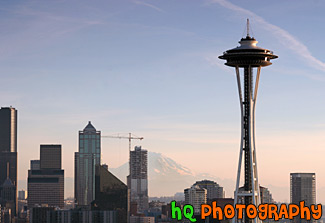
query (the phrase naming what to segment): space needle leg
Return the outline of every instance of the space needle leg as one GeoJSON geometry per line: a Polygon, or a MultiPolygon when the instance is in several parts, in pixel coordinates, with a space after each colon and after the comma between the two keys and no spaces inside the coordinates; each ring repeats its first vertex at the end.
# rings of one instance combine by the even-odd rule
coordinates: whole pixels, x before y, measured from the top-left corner
{"type": "MultiPolygon", "coordinates": [[[[257,98],[258,89],[260,76],[261,67],[258,67],[257,70],[257,74],[255,84],[255,90],[253,100],[253,133],[252,131],[253,137],[253,155],[255,166],[254,170],[255,172],[256,183],[258,184],[258,176],[257,163],[256,152],[255,135],[255,114],[257,98]]],[[[256,185],[258,193],[258,198],[260,198],[260,190],[259,185],[256,185]]],[[[258,205],[259,205],[261,201],[260,199],[255,203],[258,205]]]]}
{"type": "MultiPolygon", "coordinates": [[[[252,135],[251,152],[251,156],[252,176],[252,186],[253,200],[253,204],[257,206],[260,204],[260,192],[258,180],[257,163],[256,154],[255,135],[255,119],[256,101],[259,83],[260,73],[261,67],[258,67],[257,69],[256,82],[255,80],[254,94],[252,98],[253,105],[252,108],[252,129],[251,133],[252,135]]],[[[256,223],[261,222],[258,218],[255,218],[254,221],[256,223]]]]}
{"type": "MultiPolygon", "coordinates": [[[[241,119],[241,136],[240,149],[238,167],[237,178],[236,183],[236,187],[234,201],[234,205],[236,205],[238,201],[238,197],[239,187],[241,172],[242,161],[243,145],[243,106],[242,93],[239,68],[240,67],[236,66],[236,73],[238,89],[239,99],[240,103],[241,119]]],[[[237,222],[237,213],[236,213],[234,218],[233,219],[233,223],[237,222]]]]}

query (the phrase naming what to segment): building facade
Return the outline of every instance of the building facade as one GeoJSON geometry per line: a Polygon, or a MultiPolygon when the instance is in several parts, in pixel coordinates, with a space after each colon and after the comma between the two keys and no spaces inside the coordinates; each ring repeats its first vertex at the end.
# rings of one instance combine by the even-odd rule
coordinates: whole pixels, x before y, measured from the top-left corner
{"type": "Polygon", "coordinates": [[[130,223],[155,223],[155,217],[143,216],[131,216],[130,219],[130,223]]]}
{"type": "Polygon", "coordinates": [[[149,208],[148,197],[148,159],[147,150],[143,150],[140,146],[136,146],[134,150],[130,152],[130,173],[127,178],[127,182],[130,195],[130,203],[137,203],[137,209],[139,213],[142,213],[149,208]]]}
{"type": "Polygon", "coordinates": [[[79,150],[75,154],[75,201],[78,206],[85,206],[90,205],[93,200],[95,200],[95,175],[96,165],[100,165],[101,157],[101,132],[96,130],[89,120],[88,125],[82,130],[84,131],[79,131],[79,150]]]}
{"type": "Polygon", "coordinates": [[[61,169],[61,145],[41,145],[40,148],[40,169],[61,169]]]}
{"type": "Polygon", "coordinates": [[[2,208],[0,205],[0,223],[11,223],[12,221],[12,216],[13,218],[11,211],[11,209],[6,208],[2,208]]]}
{"type": "Polygon", "coordinates": [[[27,191],[23,190],[19,190],[21,191],[18,191],[18,200],[26,200],[27,196],[27,191]]]}
{"type": "MultiPolygon", "coordinates": [[[[305,205],[308,206],[313,205],[311,204],[316,204],[316,180],[315,173],[290,173],[290,199],[291,203],[299,205],[300,201],[305,201],[305,205]]],[[[302,223],[307,222],[315,222],[315,220],[307,221],[300,219],[296,217],[293,221],[298,223],[298,222],[302,223]]]]}
{"type": "Polygon", "coordinates": [[[272,204],[270,203],[275,203],[275,202],[273,198],[271,193],[268,188],[260,186],[260,190],[261,204],[267,203],[272,204]]]}
{"type": "Polygon", "coordinates": [[[193,206],[194,210],[194,214],[196,215],[200,214],[201,208],[201,204],[206,204],[207,202],[207,189],[203,188],[198,187],[200,186],[194,185],[190,188],[188,188],[184,190],[185,200],[185,204],[189,204],[193,206]]]}
{"type": "Polygon", "coordinates": [[[96,168],[95,191],[95,199],[92,203],[91,208],[92,210],[105,211],[116,211],[116,216],[117,222],[127,222],[128,198],[128,189],[126,185],[116,177],[108,170],[107,165],[103,165],[101,166],[97,165],[96,168]]]}
{"type": "Polygon", "coordinates": [[[17,109],[10,107],[2,107],[0,110],[0,190],[7,190],[10,182],[10,192],[14,186],[16,192],[10,197],[6,196],[6,198],[0,196],[0,206],[5,207],[10,206],[12,215],[15,216],[17,212],[17,109]],[[3,188],[4,185],[7,188],[3,188]]]}
{"type": "Polygon", "coordinates": [[[40,160],[31,160],[30,163],[30,169],[33,170],[40,170],[40,160]]]}
{"type": "Polygon", "coordinates": [[[48,212],[47,213],[47,219],[46,223],[121,223],[123,222],[117,220],[117,212],[115,211],[106,211],[88,210],[84,210],[73,209],[69,210],[56,210],[48,212]]]}
{"type": "Polygon", "coordinates": [[[41,205],[43,206],[34,206],[34,207],[30,209],[29,214],[29,223],[44,223],[49,222],[47,221],[49,212],[54,211],[55,209],[54,207],[50,207],[46,205],[41,205]]]}
{"type": "Polygon", "coordinates": [[[218,198],[224,198],[224,192],[223,187],[220,186],[220,185],[213,181],[207,180],[201,180],[203,181],[198,181],[193,185],[196,185],[207,190],[207,200],[210,200],[218,198]]]}
{"type": "Polygon", "coordinates": [[[39,169],[32,165],[30,170],[28,172],[28,208],[32,208],[38,205],[46,205],[50,207],[55,207],[64,208],[64,171],[61,167],[61,145],[40,145],[41,156],[40,163],[42,164],[39,169]],[[47,162],[47,164],[44,163],[47,162]]]}

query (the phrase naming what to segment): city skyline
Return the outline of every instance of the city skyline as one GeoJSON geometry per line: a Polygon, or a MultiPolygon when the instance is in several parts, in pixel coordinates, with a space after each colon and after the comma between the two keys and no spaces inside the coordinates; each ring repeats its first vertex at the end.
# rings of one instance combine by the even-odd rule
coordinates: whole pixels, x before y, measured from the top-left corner
{"type": "MultiPolygon", "coordinates": [[[[315,172],[317,176],[317,202],[325,201],[325,171],[322,164],[325,145],[323,138],[325,133],[324,103],[325,59],[322,53],[322,24],[325,18],[322,14],[325,4],[319,1],[293,3],[289,1],[277,1],[265,3],[254,1],[250,7],[240,2],[220,0],[200,1],[180,1],[170,4],[160,1],[140,1],[98,2],[94,5],[85,1],[75,2],[56,1],[43,3],[39,1],[29,2],[2,3],[0,46],[1,92],[0,100],[2,108],[11,105],[19,111],[18,126],[18,180],[26,179],[30,160],[37,159],[39,144],[62,144],[62,166],[67,177],[73,177],[73,154],[78,151],[78,131],[90,120],[105,135],[122,132],[131,132],[145,138],[140,142],[132,142],[132,146],[141,145],[149,151],[162,153],[197,172],[206,172],[224,179],[235,179],[237,166],[240,135],[238,100],[234,71],[226,69],[217,58],[226,49],[232,48],[242,36],[247,16],[251,21],[253,33],[263,47],[274,50],[281,58],[271,67],[264,69],[260,82],[260,88],[256,114],[256,140],[260,185],[267,186],[286,187],[289,192],[289,173],[294,172],[315,172]],[[273,181],[276,172],[277,182],[273,181]]],[[[102,163],[107,163],[111,167],[119,166],[128,160],[128,140],[102,139],[102,163]]],[[[284,197],[273,194],[276,201],[289,200],[289,193],[284,197]]]]}

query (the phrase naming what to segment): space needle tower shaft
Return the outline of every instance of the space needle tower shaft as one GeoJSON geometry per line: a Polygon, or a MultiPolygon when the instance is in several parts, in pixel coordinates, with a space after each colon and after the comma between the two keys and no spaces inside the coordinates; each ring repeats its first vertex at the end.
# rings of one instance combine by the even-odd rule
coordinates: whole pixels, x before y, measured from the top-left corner
{"type": "MultiPolygon", "coordinates": [[[[241,116],[241,138],[239,158],[234,203],[234,205],[241,203],[246,205],[251,204],[258,206],[260,203],[260,195],[258,179],[255,139],[255,109],[261,68],[273,64],[269,61],[278,57],[271,51],[256,46],[257,42],[254,37],[251,37],[249,33],[249,20],[247,20],[247,35],[239,41],[240,45],[223,53],[219,58],[226,60],[225,65],[235,68],[238,88],[241,116]],[[242,176],[242,163],[244,159],[244,175],[242,176]],[[243,177],[244,181],[243,186],[240,186],[240,181],[243,177]]],[[[255,223],[260,221],[257,218],[253,219],[249,219],[245,213],[244,218],[241,222],[253,222],[255,223]]],[[[239,222],[236,215],[233,222],[239,222]]]]}

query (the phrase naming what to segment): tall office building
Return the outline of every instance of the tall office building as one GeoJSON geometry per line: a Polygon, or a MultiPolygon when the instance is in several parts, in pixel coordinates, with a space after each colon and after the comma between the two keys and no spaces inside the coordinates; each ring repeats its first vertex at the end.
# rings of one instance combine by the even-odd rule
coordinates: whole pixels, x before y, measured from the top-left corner
{"type": "Polygon", "coordinates": [[[207,180],[201,180],[203,181],[198,181],[193,185],[196,186],[196,185],[198,186],[202,189],[203,188],[207,190],[207,200],[210,200],[218,198],[224,198],[224,192],[223,187],[220,186],[220,185],[213,181],[207,180]]]}
{"type": "Polygon", "coordinates": [[[136,146],[134,151],[130,151],[130,173],[127,179],[127,182],[130,195],[130,203],[137,202],[137,210],[141,213],[149,208],[148,199],[148,169],[147,150],[143,150],[140,146],[136,146]]]}
{"type": "Polygon", "coordinates": [[[184,190],[185,200],[185,204],[190,204],[193,206],[194,210],[194,214],[196,215],[200,214],[201,208],[201,204],[206,204],[207,202],[207,191],[205,188],[201,188],[197,185],[194,185],[190,188],[188,188],[184,190]]]}
{"type": "Polygon", "coordinates": [[[78,206],[85,206],[90,205],[93,200],[95,200],[95,177],[96,165],[100,165],[101,157],[101,132],[96,130],[89,120],[88,125],[82,130],[84,131],[79,131],[79,151],[75,153],[75,201],[78,206]]]}
{"type": "Polygon", "coordinates": [[[64,171],[61,167],[61,145],[40,145],[40,169],[38,165],[33,165],[38,163],[37,161],[31,162],[31,166],[28,172],[28,196],[27,200],[28,204],[28,208],[32,208],[38,205],[47,205],[51,207],[55,207],[64,208],[64,171]]]}
{"type": "Polygon", "coordinates": [[[126,185],[115,176],[108,170],[107,165],[103,165],[101,166],[97,165],[96,168],[95,199],[92,203],[92,210],[111,211],[116,211],[116,216],[117,222],[127,222],[127,209],[128,193],[128,189],[126,185]]]}
{"type": "MultiPolygon", "coordinates": [[[[305,201],[305,205],[308,206],[313,205],[311,204],[316,204],[316,184],[315,173],[290,173],[290,199],[291,203],[299,205],[300,201],[305,201]]],[[[300,219],[296,217],[293,222],[302,222],[300,223],[309,222],[315,222],[315,220],[307,221],[300,219]]]]}
{"type": "Polygon", "coordinates": [[[17,152],[17,111],[15,108],[9,107],[2,107],[0,110],[0,127],[1,125],[0,132],[0,151],[3,152],[17,152]]]}
{"type": "Polygon", "coordinates": [[[12,215],[16,215],[17,211],[17,109],[10,107],[2,107],[0,110],[0,190],[7,190],[10,182],[10,191],[14,187],[15,193],[10,193],[13,195],[10,197],[6,196],[6,198],[0,196],[0,205],[5,208],[8,204],[11,208],[13,203],[14,205],[11,211],[12,215]]]}
{"type": "MultiPolygon", "coordinates": [[[[4,203],[6,208],[11,210],[12,214],[14,214],[14,211],[16,207],[16,202],[17,194],[16,187],[12,182],[9,177],[9,170],[7,174],[7,178],[5,181],[2,185],[0,189],[1,204],[2,203],[4,203]]],[[[6,168],[9,169],[9,168],[10,167],[6,168]]],[[[8,165],[9,167],[9,162],[8,165]]]]}
{"type": "Polygon", "coordinates": [[[61,145],[41,145],[40,148],[40,169],[61,169],[61,145]]]}

